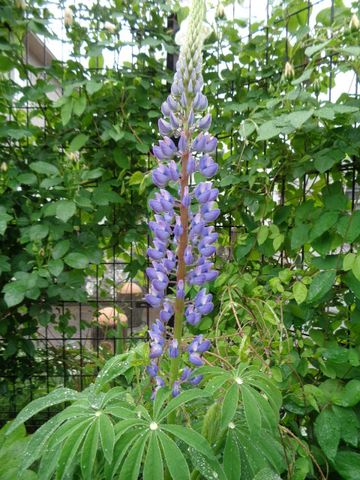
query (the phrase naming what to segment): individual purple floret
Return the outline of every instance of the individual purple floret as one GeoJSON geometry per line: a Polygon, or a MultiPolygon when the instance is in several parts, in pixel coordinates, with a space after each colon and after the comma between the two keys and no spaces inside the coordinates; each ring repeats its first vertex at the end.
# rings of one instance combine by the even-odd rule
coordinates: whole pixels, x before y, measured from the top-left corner
{"type": "MultiPolygon", "coordinates": [[[[146,271],[150,282],[150,288],[146,299],[151,306],[160,309],[159,318],[149,329],[151,362],[147,369],[155,385],[153,395],[165,384],[160,367],[160,357],[167,351],[171,363],[169,383],[173,396],[179,395],[181,384],[186,382],[196,385],[201,381],[201,375],[193,376],[193,369],[185,365],[180,376],[179,369],[183,326],[184,320],[190,327],[196,327],[214,308],[212,296],[206,289],[205,284],[216,279],[218,273],[214,268],[213,257],[216,252],[217,235],[211,223],[217,219],[220,213],[216,203],[219,193],[210,179],[217,173],[218,166],[213,157],[217,147],[217,139],[208,133],[212,120],[210,112],[206,112],[208,101],[202,90],[204,82],[201,74],[202,62],[202,48],[204,37],[202,26],[205,13],[205,0],[193,0],[186,39],[181,49],[170,93],[161,106],[162,118],[157,122],[162,139],[152,148],[156,166],[152,172],[153,183],[158,189],[148,203],[155,216],[148,224],[154,238],[147,252],[151,265],[146,271]],[[173,333],[167,331],[166,324],[174,314],[175,322],[173,333]],[[205,179],[194,186],[194,179],[197,172],[205,179]],[[189,286],[197,292],[193,299],[188,296],[189,286]]],[[[203,354],[210,348],[210,342],[200,335],[195,337],[188,347],[188,362],[196,367],[204,364],[203,354]]]]}

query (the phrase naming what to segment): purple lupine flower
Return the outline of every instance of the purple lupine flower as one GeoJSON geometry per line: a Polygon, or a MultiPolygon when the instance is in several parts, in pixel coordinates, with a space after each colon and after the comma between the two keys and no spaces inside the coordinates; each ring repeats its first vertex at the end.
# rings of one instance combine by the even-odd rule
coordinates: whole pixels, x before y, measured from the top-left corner
{"type": "Polygon", "coordinates": [[[218,169],[218,166],[214,161],[209,155],[205,155],[200,158],[199,165],[199,170],[202,175],[207,178],[209,178],[213,177],[216,173],[218,169]]]}
{"type": "Polygon", "coordinates": [[[160,320],[165,323],[167,323],[173,315],[174,314],[174,310],[172,305],[169,303],[167,302],[163,304],[163,308],[160,312],[160,320]]]}
{"type": "MultiPolygon", "coordinates": [[[[189,33],[185,44],[181,49],[170,94],[160,107],[163,117],[158,120],[159,131],[162,138],[152,151],[158,162],[152,173],[153,182],[159,189],[148,203],[155,214],[155,220],[150,221],[149,225],[154,238],[148,250],[148,255],[152,265],[146,270],[150,283],[150,291],[145,297],[152,307],[160,307],[159,319],[150,327],[150,358],[153,359],[147,369],[155,384],[153,395],[165,384],[161,371],[159,358],[166,350],[172,362],[179,357],[181,350],[181,335],[183,317],[189,325],[196,327],[204,316],[213,310],[212,296],[203,285],[217,277],[218,273],[209,259],[215,254],[217,235],[210,223],[216,220],[220,213],[216,203],[218,191],[209,180],[216,174],[218,167],[212,156],[217,147],[217,139],[208,133],[211,123],[211,114],[206,112],[208,101],[202,90],[204,83],[201,73],[203,35],[201,26],[205,11],[205,0],[193,0],[190,12],[189,33]],[[176,335],[166,340],[166,323],[175,314],[176,335]],[[197,171],[207,180],[192,188],[193,174],[197,171]],[[184,293],[188,291],[187,285],[200,289],[192,300],[184,293]],[[176,288],[171,288],[172,293],[168,294],[167,289],[173,278],[176,278],[176,288]]],[[[210,341],[200,336],[195,337],[188,347],[188,361],[196,367],[204,364],[202,356],[210,347],[210,341]]],[[[180,377],[172,374],[169,384],[175,397],[179,394],[181,384],[186,381],[196,386],[202,379],[201,375],[194,376],[191,367],[184,367],[180,377]]]]}
{"type": "Polygon", "coordinates": [[[178,341],[175,339],[174,339],[170,342],[169,349],[169,357],[172,358],[177,358],[179,354],[178,341]]]}
{"type": "Polygon", "coordinates": [[[208,130],[211,124],[211,120],[212,120],[210,113],[208,113],[199,121],[198,125],[200,129],[204,130],[208,130]]]}
{"type": "Polygon", "coordinates": [[[204,376],[200,374],[190,379],[190,383],[193,385],[197,385],[202,381],[203,377],[204,376]]]}
{"type": "Polygon", "coordinates": [[[181,375],[180,379],[182,382],[186,382],[190,377],[192,373],[192,369],[186,366],[183,370],[181,375]]]}
{"type": "Polygon", "coordinates": [[[179,381],[175,381],[173,384],[172,391],[172,396],[175,397],[179,395],[181,390],[180,383],[179,381]]]}
{"type": "Polygon", "coordinates": [[[153,360],[146,368],[147,368],[147,371],[150,377],[156,377],[158,373],[159,369],[157,365],[153,360]]]}

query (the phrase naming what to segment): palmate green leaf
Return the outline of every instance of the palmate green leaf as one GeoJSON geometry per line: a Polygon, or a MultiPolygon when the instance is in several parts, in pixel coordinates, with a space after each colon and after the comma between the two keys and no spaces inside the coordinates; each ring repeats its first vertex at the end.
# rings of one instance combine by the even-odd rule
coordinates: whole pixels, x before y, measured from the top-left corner
{"type": "Polygon", "coordinates": [[[83,440],[91,424],[91,421],[79,426],[66,440],[62,446],[56,469],[56,480],[60,480],[64,479],[69,471],[73,465],[73,461],[77,462],[78,451],[83,440]]]}
{"type": "Polygon", "coordinates": [[[75,431],[79,429],[84,428],[92,423],[94,417],[89,417],[89,414],[70,419],[66,421],[60,426],[57,429],[51,436],[46,447],[51,449],[59,445],[75,431]]]}
{"type": "Polygon", "coordinates": [[[314,426],[314,430],[315,436],[320,446],[324,452],[327,457],[332,460],[335,458],[337,451],[340,439],[341,430],[341,426],[338,418],[330,408],[326,408],[318,415],[315,421],[314,426]]]}
{"type": "Polygon", "coordinates": [[[38,474],[38,478],[42,480],[49,480],[54,478],[53,475],[56,468],[59,457],[61,453],[61,449],[57,448],[51,449],[47,449],[41,458],[40,464],[37,472],[38,474]]]}
{"type": "Polygon", "coordinates": [[[16,429],[20,425],[39,412],[45,409],[55,405],[69,401],[74,401],[79,399],[81,395],[77,391],[67,388],[61,388],[56,389],[44,397],[35,400],[29,403],[17,416],[11,426],[7,432],[7,434],[16,429]]]}
{"type": "Polygon", "coordinates": [[[263,452],[259,448],[252,438],[247,429],[243,431],[236,429],[236,434],[238,438],[238,444],[241,458],[242,472],[241,480],[252,480],[256,473],[262,469],[268,467],[268,463],[263,452]]]}
{"type": "Polygon", "coordinates": [[[114,450],[114,459],[112,464],[105,463],[104,472],[106,480],[112,480],[119,470],[124,459],[128,451],[139,436],[144,434],[144,430],[131,430],[122,435],[120,439],[116,442],[114,450]]]}
{"type": "Polygon", "coordinates": [[[178,425],[165,425],[165,424],[161,426],[161,429],[166,431],[172,434],[184,442],[188,445],[201,453],[211,459],[215,459],[214,454],[208,442],[204,437],[194,430],[178,425]]]}
{"type": "Polygon", "coordinates": [[[277,416],[282,404],[282,398],[280,390],[275,386],[271,379],[260,372],[251,373],[251,377],[246,378],[246,384],[251,386],[265,393],[269,403],[273,409],[277,416]]]}
{"type": "Polygon", "coordinates": [[[173,440],[168,436],[159,430],[157,434],[160,441],[163,453],[163,455],[166,465],[173,480],[190,480],[190,472],[186,461],[184,456],[179,448],[173,440]]]}
{"type": "Polygon", "coordinates": [[[260,413],[261,413],[262,423],[263,427],[271,431],[277,432],[278,428],[279,418],[279,410],[274,409],[268,399],[264,398],[262,394],[260,394],[257,390],[253,389],[252,392],[256,399],[260,413]]]}
{"type": "Polygon", "coordinates": [[[142,460],[145,447],[147,442],[149,438],[150,432],[148,431],[141,435],[131,447],[129,452],[126,457],[120,472],[119,478],[129,480],[138,480],[140,468],[142,460]]]}
{"type": "Polygon", "coordinates": [[[253,393],[253,390],[245,385],[241,385],[241,389],[240,389],[242,397],[243,402],[246,421],[250,432],[255,432],[260,430],[261,426],[261,416],[257,402],[253,393]]]}
{"type": "Polygon", "coordinates": [[[238,406],[239,396],[239,386],[235,383],[233,383],[226,393],[222,405],[221,418],[222,428],[225,428],[234,417],[238,406]]]}
{"type": "Polygon", "coordinates": [[[287,466],[284,455],[284,449],[280,442],[280,438],[278,432],[269,431],[262,429],[258,432],[257,432],[251,436],[252,441],[257,447],[267,461],[269,465],[275,472],[280,473],[286,470],[287,466]]]}
{"type": "Polygon", "coordinates": [[[157,392],[153,405],[153,415],[155,419],[157,419],[162,408],[165,402],[168,398],[170,395],[170,390],[167,388],[162,388],[157,392]]]}
{"type": "Polygon", "coordinates": [[[137,418],[136,413],[136,411],[130,409],[123,406],[117,405],[109,405],[104,409],[104,413],[109,414],[117,418],[126,419],[130,419],[137,418]]]}
{"type": "Polygon", "coordinates": [[[88,479],[92,478],[92,473],[97,452],[99,440],[99,421],[98,419],[93,422],[88,431],[84,440],[81,453],[81,458],[80,462],[82,474],[84,479],[88,479]]]}
{"type": "Polygon", "coordinates": [[[187,403],[196,399],[208,397],[210,394],[203,390],[194,388],[194,389],[183,392],[178,396],[172,399],[166,407],[155,419],[160,421],[163,419],[173,411],[183,405],[187,403]]]}
{"type": "Polygon", "coordinates": [[[122,421],[117,423],[114,427],[115,435],[117,441],[122,435],[123,435],[131,428],[138,427],[143,428],[148,427],[148,423],[147,423],[142,420],[138,418],[132,418],[130,419],[126,419],[122,421]]]}
{"type": "Polygon", "coordinates": [[[159,480],[163,480],[164,476],[164,471],[162,458],[157,436],[155,432],[150,433],[150,439],[144,464],[143,475],[143,480],[151,480],[155,479],[159,480]]]}
{"type": "Polygon", "coordinates": [[[212,395],[221,388],[224,384],[230,380],[234,380],[232,375],[222,375],[224,376],[217,375],[209,380],[206,385],[205,389],[208,393],[208,394],[212,395]]]}
{"type": "Polygon", "coordinates": [[[123,387],[119,386],[111,388],[111,389],[105,393],[101,406],[104,407],[109,404],[110,404],[114,401],[116,401],[116,405],[121,405],[127,407],[131,406],[130,405],[130,404],[126,402],[126,397],[127,393],[124,389],[123,387]]]}
{"type": "Polygon", "coordinates": [[[107,415],[102,412],[98,418],[102,450],[107,461],[107,462],[111,463],[113,457],[113,453],[115,441],[115,434],[113,425],[111,421],[107,415]]]}
{"type": "Polygon", "coordinates": [[[241,457],[238,444],[238,440],[236,435],[233,430],[229,428],[227,434],[223,457],[223,465],[224,471],[228,480],[237,480],[241,479],[241,457]]]}
{"type": "Polygon", "coordinates": [[[227,480],[226,476],[219,462],[216,457],[210,458],[203,455],[203,454],[191,447],[188,450],[194,469],[202,474],[200,475],[207,480],[227,480]]]}
{"type": "Polygon", "coordinates": [[[131,367],[129,359],[129,354],[121,354],[113,357],[109,360],[106,363],[99,373],[95,381],[95,391],[100,391],[103,387],[109,383],[115,378],[121,375],[131,367]]]}
{"type": "Polygon", "coordinates": [[[82,417],[86,415],[83,406],[78,406],[74,404],[50,419],[37,430],[30,438],[30,440],[22,456],[22,463],[21,468],[24,470],[32,465],[42,454],[46,444],[50,437],[55,434],[58,428],[64,421],[68,421],[75,417],[82,417]]]}
{"type": "Polygon", "coordinates": [[[269,468],[264,468],[256,474],[253,480],[282,480],[280,476],[275,472],[269,468]]]}

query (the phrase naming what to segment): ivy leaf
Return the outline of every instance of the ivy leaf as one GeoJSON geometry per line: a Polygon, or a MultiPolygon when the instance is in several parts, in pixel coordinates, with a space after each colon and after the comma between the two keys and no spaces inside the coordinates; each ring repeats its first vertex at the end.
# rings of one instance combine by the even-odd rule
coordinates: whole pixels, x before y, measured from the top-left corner
{"type": "Polygon", "coordinates": [[[360,380],[352,379],[345,386],[341,393],[337,394],[333,401],[336,405],[346,407],[352,407],[356,405],[360,400],[360,380]]]}
{"type": "Polygon", "coordinates": [[[268,237],[269,233],[269,230],[267,226],[265,225],[261,225],[257,233],[257,240],[259,245],[261,245],[265,242],[268,237]]]}
{"type": "Polygon", "coordinates": [[[313,112],[313,110],[303,110],[301,111],[291,112],[287,117],[290,123],[296,128],[301,128],[302,125],[312,116],[313,112]]]}
{"type": "Polygon", "coordinates": [[[335,467],[337,471],[341,476],[342,479],[347,480],[360,480],[360,454],[353,451],[340,451],[335,458],[335,467]]]}
{"type": "Polygon", "coordinates": [[[5,231],[6,231],[7,225],[12,218],[12,216],[8,215],[4,207],[0,207],[0,235],[4,235],[5,231]]]}
{"type": "Polygon", "coordinates": [[[78,151],[86,144],[89,139],[89,136],[81,133],[81,134],[76,135],[73,139],[70,144],[69,149],[70,152],[74,152],[78,151]]]}
{"type": "Polygon", "coordinates": [[[71,200],[61,200],[56,203],[56,216],[65,223],[76,213],[76,207],[75,203],[71,200]]]}
{"type": "Polygon", "coordinates": [[[293,286],[293,291],[294,297],[297,303],[299,304],[303,303],[306,299],[308,292],[307,288],[305,284],[299,281],[297,281],[293,286]]]}
{"type": "Polygon", "coordinates": [[[355,253],[351,252],[350,252],[346,254],[343,260],[343,269],[346,271],[352,270],[356,257],[355,253]]]}
{"type": "Polygon", "coordinates": [[[73,107],[73,111],[76,116],[81,116],[83,112],[84,112],[86,107],[87,101],[85,96],[82,96],[74,100],[73,107]]]}
{"type": "Polygon", "coordinates": [[[4,286],[3,290],[5,293],[4,298],[5,302],[9,308],[19,304],[24,300],[25,296],[26,290],[22,284],[23,283],[19,282],[14,281],[14,282],[9,283],[4,286]]]}
{"type": "Polygon", "coordinates": [[[291,249],[296,250],[307,242],[309,238],[309,231],[310,227],[308,225],[304,224],[298,224],[292,229],[291,238],[291,249]]]}
{"type": "Polygon", "coordinates": [[[32,170],[39,174],[42,174],[48,176],[53,176],[61,174],[55,165],[42,161],[38,161],[36,162],[32,162],[29,166],[32,170]]]}
{"type": "Polygon", "coordinates": [[[61,109],[61,118],[63,126],[66,126],[69,122],[70,121],[73,109],[73,100],[71,97],[68,102],[63,105],[61,109]]]}
{"type": "Polygon", "coordinates": [[[311,241],[319,237],[324,233],[327,231],[337,222],[338,218],[338,213],[336,212],[326,212],[318,218],[315,223],[310,232],[310,241],[311,241]]]}
{"type": "Polygon", "coordinates": [[[360,254],[358,254],[355,259],[352,266],[352,271],[355,277],[360,281],[360,254]]]}
{"type": "Polygon", "coordinates": [[[360,211],[354,211],[351,216],[343,216],[339,221],[337,225],[337,230],[344,239],[345,242],[353,243],[360,234],[360,211]]]}
{"type": "Polygon", "coordinates": [[[315,303],[322,299],[330,290],[335,281],[336,277],[336,272],[330,270],[328,271],[320,272],[314,276],[313,280],[309,287],[308,295],[307,300],[308,303],[315,303]]]}
{"type": "Polygon", "coordinates": [[[68,240],[62,240],[55,245],[53,249],[52,254],[53,259],[58,260],[56,259],[62,258],[69,249],[70,247],[70,241],[68,240]]]}
{"type": "Polygon", "coordinates": [[[69,253],[64,259],[65,263],[72,268],[77,269],[84,269],[88,266],[89,262],[89,261],[86,255],[79,253],[73,252],[75,253],[69,253]]]}
{"type": "Polygon", "coordinates": [[[36,241],[44,239],[49,233],[49,225],[39,224],[38,225],[34,225],[30,227],[29,232],[29,237],[31,241],[36,241]]]}
{"type": "Polygon", "coordinates": [[[276,136],[278,136],[281,131],[281,128],[277,127],[274,121],[271,120],[266,122],[259,126],[258,133],[257,141],[260,141],[267,140],[276,136]]]}
{"type": "Polygon", "coordinates": [[[62,260],[58,259],[56,260],[50,260],[48,263],[48,268],[50,272],[53,276],[58,277],[63,270],[64,266],[62,260]]]}
{"type": "Polygon", "coordinates": [[[91,80],[87,82],[86,83],[86,89],[89,95],[91,95],[95,93],[101,89],[102,88],[102,84],[95,81],[96,80],[91,80]]]}
{"type": "Polygon", "coordinates": [[[324,49],[330,42],[330,40],[327,40],[317,45],[313,45],[309,47],[307,47],[305,51],[305,55],[309,56],[309,57],[314,55],[324,49]]]}
{"type": "Polygon", "coordinates": [[[340,435],[341,429],[338,417],[335,415],[331,409],[327,408],[322,411],[317,417],[314,424],[314,430],[316,438],[319,444],[327,457],[331,460],[335,458],[337,451],[340,439],[340,435]]]}
{"type": "Polygon", "coordinates": [[[359,421],[357,416],[354,410],[350,408],[342,408],[337,406],[333,406],[332,409],[339,420],[339,423],[341,427],[341,438],[346,442],[350,444],[356,448],[358,445],[358,435],[359,421]]]}

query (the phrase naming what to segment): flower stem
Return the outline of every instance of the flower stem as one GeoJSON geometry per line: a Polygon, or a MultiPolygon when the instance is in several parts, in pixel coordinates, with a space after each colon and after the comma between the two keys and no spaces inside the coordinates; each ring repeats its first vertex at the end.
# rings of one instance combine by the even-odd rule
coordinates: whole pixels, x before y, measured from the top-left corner
{"type": "MultiPolygon", "coordinates": [[[[188,229],[189,215],[188,208],[181,203],[180,206],[180,216],[182,229],[182,233],[180,237],[177,254],[178,258],[177,279],[176,277],[177,285],[182,279],[185,288],[186,266],[184,256],[185,250],[188,244],[188,229]]],[[[183,298],[176,298],[175,307],[174,337],[181,346],[183,326],[185,303],[183,298]]],[[[180,201],[183,197],[185,189],[188,186],[189,176],[187,172],[187,168],[189,157],[189,153],[187,152],[181,156],[181,171],[180,194],[180,201]]],[[[171,359],[170,370],[170,385],[178,379],[180,355],[176,358],[171,359]]],[[[175,419],[175,411],[174,414],[169,416],[169,423],[175,419]]]]}

